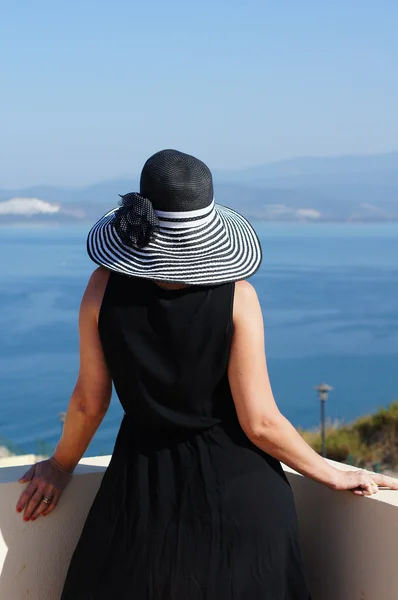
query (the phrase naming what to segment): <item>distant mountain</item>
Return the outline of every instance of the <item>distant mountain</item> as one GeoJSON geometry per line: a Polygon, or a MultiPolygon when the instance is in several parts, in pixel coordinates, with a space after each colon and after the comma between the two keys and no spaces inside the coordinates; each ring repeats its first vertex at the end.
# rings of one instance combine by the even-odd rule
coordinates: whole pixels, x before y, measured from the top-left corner
{"type": "MultiPolygon", "coordinates": [[[[305,221],[385,221],[398,220],[398,152],[380,155],[346,156],[323,158],[313,158],[307,157],[272,163],[239,171],[214,173],[216,201],[240,211],[248,217],[256,219],[305,221]]],[[[139,183],[135,180],[114,180],[79,189],[38,186],[25,190],[0,191],[0,223],[22,220],[43,220],[47,222],[92,221],[117,204],[119,200],[118,195],[139,189],[139,183]],[[9,214],[6,209],[11,199],[15,206],[15,198],[40,200],[60,209],[33,214],[9,214]]]]}
{"type": "Polygon", "coordinates": [[[384,154],[372,155],[353,155],[329,157],[304,157],[275,162],[233,171],[216,171],[217,180],[230,183],[234,182],[256,184],[263,183],[286,187],[295,185],[342,184],[352,183],[357,184],[398,185],[398,151],[384,154]]]}

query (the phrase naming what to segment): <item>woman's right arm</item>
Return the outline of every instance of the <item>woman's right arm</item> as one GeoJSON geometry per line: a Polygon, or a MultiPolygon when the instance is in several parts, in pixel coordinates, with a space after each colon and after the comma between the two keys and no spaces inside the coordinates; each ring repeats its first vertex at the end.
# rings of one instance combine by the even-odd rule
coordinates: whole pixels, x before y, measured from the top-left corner
{"type": "Polygon", "coordinates": [[[228,370],[229,380],[238,418],[243,430],[251,441],[262,450],[300,473],[333,489],[341,490],[358,488],[358,494],[371,493],[375,491],[372,487],[373,483],[398,489],[398,481],[379,475],[369,474],[364,471],[343,471],[335,468],[314,451],[303,439],[293,426],[280,412],[274,399],[268,375],[264,345],[264,329],[261,308],[254,288],[248,282],[243,281],[236,283],[233,313],[234,331],[228,370]]]}
{"type": "Polygon", "coordinates": [[[35,519],[40,515],[47,515],[55,508],[63,490],[69,482],[72,473],[88,446],[105,415],[111,398],[111,379],[106,365],[98,330],[98,316],[109,274],[105,269],[100,268],[95,271],[91,277],[82,300],[79,317],[80,349],[80,367],[77,382],[69,403],[62,435],[52,457],[35,464],[27,472],[19,482],[29,484],[19,498],[16,508],[18,512],[24,511],[24,520],[35,519]]]}

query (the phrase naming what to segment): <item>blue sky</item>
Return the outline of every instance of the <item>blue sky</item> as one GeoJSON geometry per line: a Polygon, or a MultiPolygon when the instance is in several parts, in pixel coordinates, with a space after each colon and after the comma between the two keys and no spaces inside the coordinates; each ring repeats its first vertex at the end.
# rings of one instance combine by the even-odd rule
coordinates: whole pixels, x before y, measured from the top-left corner
{"type": "Polygon", "coordinates": [[[111,178],[135,175],[149,155],[163,147],[173,147],[198,155],[213,168],[232,169],[295,156],[398,150],[398,3],[394,0],[270,0],[202,0],[195,2],[176,0],[75,0],[67,1],[27,0],[1,0],[0,5],[0,64],[1,68],[0,187],[15,187],[36,184],[80,185],[111,178]]]}

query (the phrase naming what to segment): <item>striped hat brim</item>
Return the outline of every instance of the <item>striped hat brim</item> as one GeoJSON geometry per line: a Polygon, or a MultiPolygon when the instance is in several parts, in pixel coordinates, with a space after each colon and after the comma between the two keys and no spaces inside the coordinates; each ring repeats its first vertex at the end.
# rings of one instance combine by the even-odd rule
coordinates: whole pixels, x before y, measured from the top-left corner
{"type": "Polygon", "coordinates": [[[89,233],[87,241],[87,248],[89,255],[94,262],[113,271],[131,276],[174,283],[193,285],[213,285],[236,281],[248,278],[258,270],[262,259],[261,245],[253,228],[243,216],[231,209],[214,203],[210,212],[203,218],[170,218],[167,213],[159,213],[160,227],[149,244],[143,248],[134,248],[127,245],[120,239],[113,224],[118,208],[113,209],[102,217],[93,227],[89,233]]]}

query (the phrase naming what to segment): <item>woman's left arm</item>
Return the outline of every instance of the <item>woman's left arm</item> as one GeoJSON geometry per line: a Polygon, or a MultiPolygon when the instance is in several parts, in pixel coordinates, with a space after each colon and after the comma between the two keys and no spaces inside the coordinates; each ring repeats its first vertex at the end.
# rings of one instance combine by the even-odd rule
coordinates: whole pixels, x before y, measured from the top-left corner
{"type": "Polygon", "coordinates": [[[80,350],[80,366],[78,378],[68,408],[61,438],[52,457],[31,467],[21,480],[21,483],[30,482],[17,503],[18,513],[25,509],[24,516],[25,520],[34,519],[41,514],[46,515],[54,509],[77,464],[82,457],[106,413],[110,402],[112,387],[111,379],[106,365],[98,332],[98,316],[109,275],[105,269],[99,268],[92,274],[81,303],[79,318],[80,350]]]}

